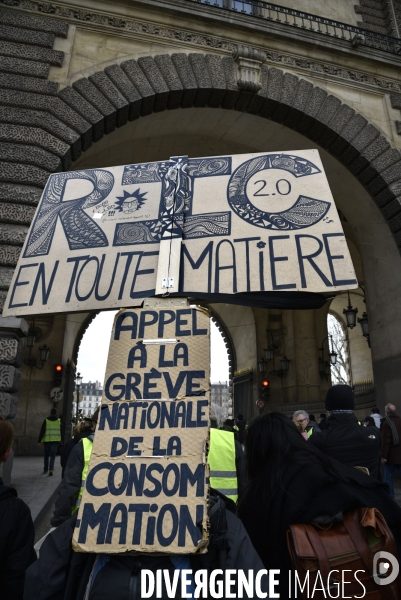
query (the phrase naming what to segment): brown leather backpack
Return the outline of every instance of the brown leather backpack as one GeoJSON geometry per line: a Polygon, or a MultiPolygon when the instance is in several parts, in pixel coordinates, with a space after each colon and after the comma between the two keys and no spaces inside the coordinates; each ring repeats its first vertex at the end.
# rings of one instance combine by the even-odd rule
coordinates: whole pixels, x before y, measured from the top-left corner
{"type": "MultiPolygon", "coordinates": [[[[291,525],[287,533],[287,544],[293,568],[303,587],[309,571],[309,585],[301,593],[301,587],[297,587],[297,596],[294,589],[294,572],[292,578],[291,597],[306,599],[322,600],[327,598],[358,597],[367,600],[401,600],[400,576],[392,583],[385,585],[378,585],[373,578],[375,568],[374,557],[377,552],[382,551],[390,553],[398,560],[395,540],[382,514],[375,508],[360,508],[350,513],[345,514],[342,521],[323,526],[316,523],[291,525]],[[342,589],[342,581],[349,582],[342,589]],[[316,582],[316,592],[312,594],[316,582]],[[326,591],[317,591],[323,587],[326,591]],[[347,571],[343,576],[342,571],[347,571]],[[336,570],[339,572],[329,573],[336,570]]],[[[386,574],[391,576],[392,566],[386,574]]]]}

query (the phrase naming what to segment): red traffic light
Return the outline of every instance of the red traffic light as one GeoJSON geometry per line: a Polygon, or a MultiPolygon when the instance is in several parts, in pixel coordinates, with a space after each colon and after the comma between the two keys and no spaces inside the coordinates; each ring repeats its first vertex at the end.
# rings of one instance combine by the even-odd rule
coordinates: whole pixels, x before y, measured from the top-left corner
{"type": "Polygon", "coordinates": [[[270,383],[269,380],[265,379],[262,382],[262,386],[265,388],[269,387],[270,383]]]}
{"type": "Polygon", "coordinates": [[[55,370],[57,373],[61,373],[63,370],[63,366],[61,364],[57,364],[56,366],[55,364],[55,370]]]}

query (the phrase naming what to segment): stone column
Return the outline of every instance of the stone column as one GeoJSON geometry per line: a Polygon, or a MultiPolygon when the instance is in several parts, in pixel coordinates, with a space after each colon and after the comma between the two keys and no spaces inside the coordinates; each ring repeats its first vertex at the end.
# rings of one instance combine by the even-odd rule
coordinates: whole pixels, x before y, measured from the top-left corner
{"type": "MultiPolygon", "coordinates": [[[[19,368],[23,365],[23,338],[28,334],[28,324],[23,318],[7,317],[0,317],[0,415],[4,417],[14,425],[14,420],[16,416],[18,404],[18,398],[17,393],[20,385],[21,377],[21,372],[19,368]]],[[[3,467],[3,478],[6,485],[11,484],[12,458],[10,457],[3,467]]]]}

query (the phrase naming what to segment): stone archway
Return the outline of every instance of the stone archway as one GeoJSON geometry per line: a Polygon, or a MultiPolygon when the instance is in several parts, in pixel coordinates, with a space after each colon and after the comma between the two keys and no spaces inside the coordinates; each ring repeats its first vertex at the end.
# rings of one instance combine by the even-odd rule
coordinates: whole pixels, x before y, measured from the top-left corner
{"type": "MultiPolygon", "coordinates": [[[[4,166],[0,183],[0,196],[3,200],[0,251],[0,297],[4,300],[18,256],[43,187],[50,173],[70,169],[74,161],[95,142],[128,122],[153,113],[181,108],[221,108],[249,114],[280,123],[316,142],[344,165],[366,189],[384,216],[397,246],[401,248],[401,156],[374,125],[341,100],[308,81],[262,63],[260,69],[261,88],[244,85],[237,79],[235,59],[214,54],[178,54],[149,56],[113,65],[58,92],[52,82],[21,77],[13,82],[5,100],[7,115],[2,130],[4,166]]],[[[66,34],[61,22],[54,22],[53,28],[56,35],[66,34]]],[[[15,391],[19,383],[13,380],[5,391],[15,391]]],[[[13,378],[12,367],[5,366],[9,377],[13,378]]],[[[52,56],[49,60],[58,61],[60,57],[52,56]]]]}

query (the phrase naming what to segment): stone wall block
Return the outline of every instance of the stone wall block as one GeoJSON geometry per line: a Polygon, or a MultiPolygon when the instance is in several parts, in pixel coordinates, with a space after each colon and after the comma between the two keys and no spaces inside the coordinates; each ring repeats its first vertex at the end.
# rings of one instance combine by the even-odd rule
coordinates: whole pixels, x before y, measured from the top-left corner
{"type": "Polygon", "coordinates": [[[105,68],[105,72],[110,79],[123,96],[129,101],[128,121],[132,121],[140,117],[141,96],[119,65],[113,65],[105,68]]]}
{"type": "Polygon", "coordinates": [[[303,134],[307,134],[311,128],[314,124],[317,116],[325,101],[328,95],[325,91],[320,88],[314,87],[312,92],[305,107],[303,116],[298,124],[297,123],[296,130],[303,134]]]}
{"type": "Polygon", "coordinates": [[[50,69],[50,65],[45,63],[10,57],[1,57],[0,64],[0,71],[29,76],[47,79],[50,69]]]}
{"type": "Polygon", "coordinates": [[[8,73],[0,73],[0,87],[6,89],[12,89],[50,95],[57,95],[58,85],[56,82],[43,80],[35,77],[29,77],[8,73]]]}
{"type": "Polygon", "coordinates": [[[0,200],[8,202],[19,202],[36,206],[40,199],[42,193],[42,189],[28,186],[11,184],[3,183],[0,182],[0,200]]]}
{"type": "Polygon", "coordinates": [[[378,176],[381,172],[400,160],[401,160],[401,153],[396,149],[390,148],[381,154],[375,159],[369,163],[369,166],[357,177],[364,186],[378,176]]]}
{"type": "Polygon", "coordinates": [[[168,87],[169,91],[167,102],[167,109],[177,109],[180,105],[183,93],[183,86],[170,55],[165,54],[163,55],[158,55],[154,57],[154,61],[162,75],[168,87]]]}
{"type": "Polygon", "coordinates": [[[9,289],[12,279],[14,273],[14,269],[6,267],[0,267],[0,289],[7,290],[9,289]]]}
{"type": "Polygon", "coordinates": [[[21,252],[22,248],[18,246],[0,244],[0,265],[5,266],[16,266],[21,252]]]}
{"type": "Polygon", "coordinates": [[[390,100],[392,108],[396,109],[401,110],[401,95],[399,94],[390,94],[390,100]]]}
{"type": "Polygon", "coordinates": [[[13,366],[9,365],[0,365],[0,390],[6,392],[15,392],[18,390],[21,378],[21,373],[18,369],[13,366]]]}
{"type": "Polygon", "coordinates": [[[10,412],[11,395],[9,393],[5,392],[0,392],[0,415],[4,417],[6,419],[10,412]]]}
{"type": "Polygon", "coordinates": [[[13,90],[0,90],[0,102],[7,106],[12,106],[48,112],[77,132],[81,135],[82,148],[87,149],[92,144],[92,134],[91,125],[59,98],[50,97],[43,95],[13,90]]]}
{"type": "Polygon", "coordinates": [[[312,126],[308,133],[309,138],[316,141],[320,141],[325,139],[325,134],[328,128],[328,124],[330,123],[334,116],[338,111],[341,105],[341,101],[337,98],[329,94],[324,102],[318,114],[315,122],[312,126]]]}
{"type": "Polygon", "coordinates": [[[125,125],[128,121],[129,107],[129,103],[125,97],[120,92],[107,75],[102,70],[89,77],[89,79],[101,92],[117,110],[116,119],[116,126],[119,127],[125,125]]]}
{"type": "Polygon", "coordinates": [[[183,87],[183,93],[181,101],[181,107],[183,108],[192,107],[195,99],[197,88],[197,82],[187,55],[183,53],[178,53],[176,54],[172,54],[171,58],[178,74],[183,87]]]}
{"type": "Polygon", "coordinates": [[[195,53],[190,53],[188,57],[191,67],[196,79],[197,85],[197,91],[193,105],[196,107],[203,107],[207,105],[211,91],[212,84],[206,63],[205,57],[203,54],[195,53]]]}
{"type": "Polygon", "coordinates": [[[353,111],[354,113],[345,126],[341,129],[340,134],[333,144],[330,147],[330,153],[337,157],[341,157],[345,150],[349,150],[351,145],[350,143],[360,132],[364,128],[367,123],[366,119],[353,111]]]}
{"type": "Polygon", "coordinates": [[[15,418],[17,414],[18,406],[18,398],[17,396],[12,394],[10,400],[10,404],[9,413],[6,418],[9,420],[11,420],[15,418]]]}
{"type": "Polygon", "coordinates": [[[265,103],[266,99],[262,96],[255,95],[254,92],[249,91],[241,89],[237,97],[234,107],[236,111],[241,112],[249,112],[252,114],[259,114],[261,110],[265,103]]]}
{"type": "Polygon", "coordinates": [[[34,206],[30,206],[24,205],[5,202],[0,202],[0,221],[3,222],[13,224],[29,225],[31,223],[36,210],[34,206]]]}
{"type": "Polygon", "coordinates": [[[29,226],[17,225],[8,224],[10,225],[0,224],[0,243],[13,245],[22,246],[25,240],[27,234],[29,230],[29,226]]]}
{"type": "MultiPolygon", "coordinates": [[[[81,142],[79,134],[55,117],[48,114],[44,111],[26,109],[26,108],[0,106],[0,122],[5,123],[9,123],[15,125],[22,125],[30,127],[39,127],[44,130],[43,133],[47,131],[55,137],[68,144],[67,148],[76,146],[78,151],[81,146],[81,142]]],[[[65,153],[66,149],[64,145],[61,154],[65,153]]],[[[53,149],[53,144],[50,144],[50,149],[53,149]]],[[[50,141],[46,139],[46,144],[50,141]]],[[[24,136],[27,134],[24,131],[24,136]]]]}
{"type": "Polygon", "coordinates": [[[395,121],[395,124],[397,135],[401,135],[401,121],[397,121],[399,120],[395,121]]]}
{"type": "Polygon", "coordinates": [[[6,182],[25,183],[31,185],[44,186],[46,183],[49,176],[49,172],[34,166],[11,162],[0,162],[0,167],[1,179],[6,182]]]}
{"type": "Polygon", "coordinates": [[[68,23],[61,21],[61,20],[37,16],[30,13],[0,8],[0,23],[11,25],[22,28],[42,31],[52,33],[59,37],[66,38],[68,34],[68,23]]]}
{"type": "Polygon", "coordinates": [[[55,34],[38,31],[22,29],[23,28],[0,24],[0,39],[3,40],[15,42],[21,42],[25,44],[30,44],[52,49],[54,44],[55,38],[55,34]]]}
{"type": "Polygon", "coordinates": [[[50,64],[51,65],[61,67],[63,63],[64,53],[59,51],[52,50],[45,48],[0,40],[0,55],[6,56],[14,58],[33,60],[50,64]]]}
{"type": "Polygon", "coordinates": [[[224,98],[226,90],[226,84],[224,71],[222,63],[221,57],[211,54],[206,54],[205,59],[211,82],[212,88],[208,101],[208,106],[213,107],[220,107],[224,98]]]}
{"type": "Polygon", "coordinates": [[[285,73],[283,77],[281,92],[280,101],[277,107],[272,116],[273,120],[281,123],[285,121],[290,112],[294,102],[295,96],[298,86],[299,81],[298,77],[289,73],[285,73]]]}
{"type": "Polygon", "coordinates": [[[23,363],[23,342],[17,339],[2,337],[0,339],[0,364],[9,364],[13,365],[17,367],[21,367],[23,363]]]}
{"type": "Polygon", "coordinates": [[[94,85],[86,78],[83,78],[73,83],[73,89],[77,91],[81,95],[104,116],[104,132],[107,134],[115,130],[116,124],[116,110],[114,107],[94,85]]]}
{"type": "Polygon", "coordinates": [[[25,142],[34,144],[42,148],[47,148],[52,151],[61,158],[64,170],[68,170],[70,168],[72,161],[71,150],[70,146],[51,135],[36,127],[28,127],[17,125],[0,124],[0,141],[25,142]]]}
{"type": "Polygon", "coordinates": [[[222,102],[222,108],[225,108],[229,109],[233,108],[239,93],[238,87],[236,79],[236,68],[234,59],[231,57],[222,57],[222,65],[224,72],[226,83],[226,90],[225,95],[222,102]]]}
{"type": "Polygon", "coordinates": [[[38,166],[52,172],[61,171],[61,167],[62,167],[60,158],[45,150],[30,145],[10,143],[0,142],[0,160],[9,161],[17,161],[38,166]]]}
{"type": "Polygon", "coordinates": [[[1,313],[4,307],[5,302],[7,295],[7,291],[3,290],[0,290],[0,311],[1,313]]]}
{"type": "Polygon", "coordinates": [[[70,86],[67,86],[60,91],[58,95],[63,101],[83,117],[87,121],[92,124],[92,138],[94,142],[100,140],[104,134],[104,118],[102,114],[80,94],[70,86]]]}
{"type": "Polygon", "coordinates": [[[166,109],[169,92],[168,87],[153,57],[140,57],[137,62],[142,71],[149,82],[155,94],[153,109],[154,112],[160,112],[166,109]]]}
{"type": "Polygon", "coordinates": [[[394,199],[387,204],[383,207],[381,208],[381,212],[386,219],[390,219],[396,216],[397,215],[401,212],[401,206],[400,199],[394,199]]]}
{"type": "Polygon", "coordinates": [[[141,116],[145,116],[151,114],[153,111],[155,96],[155,92],[136,61],[133,59],[124,62],[120,65],[125,74],[134,86],[142,98],[140,113],[141,116]]]}
{"type": "Polygon", "coordinates": [[[399,181],[394,183],[389,185],[389,186],[374,197],[375,202],[380,206],[384,206],[388,203],[401,195],[401,181],[399,181]]]}
{"type": "Polygon", "coordinates": [[[298,124],[303,116],[304,110],[311,95],[313,90],[313,84],[302,79],[299,82],[294,99],[293,105],[291,110],[285,120],[285,124],[292,129],[295,129],[298,124]]]}
{"type": "MultiPolygon", "coordinates": [[[[267,82],[263,79],[261,79],[262,87],[260,95],[265,97],[265,101],[263,104],[259,113],[263,118],[272,118],[272,117],[280,102],[281,93],[284,75],[282,71],[273,67],[268,69],[267,82]]],[[[266,65],[262,65],[263,68],[266,65]]]]}
{"type": "Polygon", "coordinates": [[[401,160],[382,172],[381,171],[378,177],[377,177],[365,186],[368,191],[374,196],[376,195],[386,187],[390,184],[394,183],[401,179],[401,160]]]}

